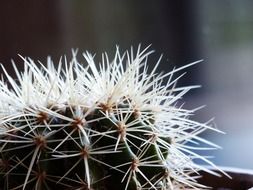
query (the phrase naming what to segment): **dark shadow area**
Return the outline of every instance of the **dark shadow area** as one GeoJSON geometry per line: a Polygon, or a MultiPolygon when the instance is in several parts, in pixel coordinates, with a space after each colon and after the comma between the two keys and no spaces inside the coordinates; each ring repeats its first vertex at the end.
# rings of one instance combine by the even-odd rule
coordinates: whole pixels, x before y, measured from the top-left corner
{"type": "MultiPolygon", "coordinates": [[[[37,2],[29,0],[27,1],[6,1],[0,3],[0,21],[1,25],[0,36],[0,62],[7,67],[10,65],[10,60],[14,59],[19,68],[22,68],[22,61],[17,54],[24,56],[28,56],[35,60],[46,61],[46,56],[51,55],[56,63],[61,54],[70,54],[72,48],[78,48],[82,51],[88,50],[96,54],[99,61],[100,55],[103,51],[107,51],[112,58],[116,45],[120,45],[120,48],[124,51],[132,46],[136,49],[140,42],[144,48],[152,43],[151,49],[155,49],[157,52],[150,57],[150,64],[154,65],[163,52],[164,58],[158,70],[166,72],[175,66],[178,67],[202,58],[199,53],[198,30],[197,20],[198,15],[195,2],[175,1],[153,1],[149,0],[144,2],[128,1],[115,2],[110,0],[105,2],[93,1],[81,1],[77,0],[69,1],[54,1],[44,0],[37,2]]],[[[182,84],[200,83],[198,78],[201,66],[190,68],[191,75],[181,80],[182,84]]]]}

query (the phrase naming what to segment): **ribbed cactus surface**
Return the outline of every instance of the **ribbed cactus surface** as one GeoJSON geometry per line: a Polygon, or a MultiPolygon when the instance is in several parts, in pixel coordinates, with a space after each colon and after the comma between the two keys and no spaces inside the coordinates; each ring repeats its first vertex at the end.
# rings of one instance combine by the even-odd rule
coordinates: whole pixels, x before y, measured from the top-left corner
{"type": "Polygon", "coordinates": [[[198,134],[207,129],[218,130],[213,128],[207,123],[199,123],[189,118],[196,110],[187,110],[176,104],[185,93],[197,86],[183,87],[174,86],[181,75],[173,78],[173,74],[185,68],[179,68],[165,74],[156,74],[157,63],[149,73],[147,59],[151,51],[143,50],[139,48],[135,54],[131,51],[120,54],[118,48],[114,58],[111,62],[107,55],[103,53],[101,63],[95,65],[94,56],[86,52],[83,55],[88,64],[79,63],[75,56],[77,52],[73,52],[73,58],[69,61],[64,57],[55,67],[49,57],[47,67],[41,64],[37,65],[29,58],[24,58],[24,71],[20,72],[14,65],[17,77],[10,77],[3,67],[6,80],[2,79],[0,85],[0,190],[16,190],[23,189],[31,190],[68,189],[75,190],[143,190],[148,189],[165,190],[187,188],[205,188],[196,181],[197,170],[205,169],[194,163],[194,159],[201,159],[212,165],[212,163],[192,151],[192,149],[203,149],[197,144],[205,143],[212,148],[219,147],[199,137],[198,134]]]}

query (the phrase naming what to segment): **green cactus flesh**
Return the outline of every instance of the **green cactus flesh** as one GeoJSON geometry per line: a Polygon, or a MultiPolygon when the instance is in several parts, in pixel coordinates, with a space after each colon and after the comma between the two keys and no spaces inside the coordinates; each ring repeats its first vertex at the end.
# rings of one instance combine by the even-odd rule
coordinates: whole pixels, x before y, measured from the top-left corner
{"type": "Polygon", "coordinates": [[[131,110],[127,104],[116,106],[110,110],[105,110],[104,106],[99,105],[91,111],[86,108],[67,106],[63,108],[49,108],[45,111],[34,108],[30,108],[24,111],[24,116],[11,120],[6,124],[11,130],[1,137],[2,141],[1,146],[1,161],[2,171],[1,180],[3,189],[22,189],[24,182],[26,182],[26,189],[99,189],[126,189],[132,190],[144,188],[159,189],[159,181],[166,177],[167,169],[163,162],[168,153],[167,147],[170,142],[169,137],[163,141],[165,145],[158,145],[152,123],[152,111],[148,110],[144,114],[149,115],[146,120],[140,119],[141,116],[136,114],[136,110],[131,110]],[[77,117],[76,112],[82,112],[81,118],[79,113],[77,117]]]}

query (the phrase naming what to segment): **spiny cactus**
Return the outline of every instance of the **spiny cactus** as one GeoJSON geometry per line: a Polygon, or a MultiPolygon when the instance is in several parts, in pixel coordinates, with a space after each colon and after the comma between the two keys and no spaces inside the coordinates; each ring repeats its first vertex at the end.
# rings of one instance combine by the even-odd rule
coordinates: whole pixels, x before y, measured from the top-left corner
{"type": "Polygon", "coordinates": [[[196,110],[187,110],[176,104],[187,91],[198,86],[176,87],[177,80],[181,77],[173,78],[173,74],[197,62],[173,70],[165,74],[156,74],[156,69],[161,59],[149,73],[147,59],[152,52],[147,48],[143,50],[139,47],[136,54],[131,51],[120,54],[118,47],[113,61],[109,61],[107,54],[103,54],[101,63],[96,65],[93,56],[87,52],[83,54],[89,66],[85,66],[76,59],[77,52],[73,50],[73,58],[69,62],[64,56],[56,68],[49,57],[46,67],[42,63],[38,66],[29,58],[24,58],[24,71],[20,72],[14,65],[17,80],[11,77],[3,67],[6,80],[2,79],[0,83],[0,190],[32,189],[39,190],[57,189],[86,190],[140,190],[149,189],[164,190],[185,188],[190,189],[196,188],[201,189],[206,187],[197,183],[196,178],[199,170],[208,170],[194,163],[194,159],[200,159],[212,165],[206,158],[194,153],[191,149],[202,149],[197,143],[206,143],[211,148],[220,148],[197,135],[207,129],[221,132],[211,127],[209,123],[199,123],[189,118],[196,110]]]}

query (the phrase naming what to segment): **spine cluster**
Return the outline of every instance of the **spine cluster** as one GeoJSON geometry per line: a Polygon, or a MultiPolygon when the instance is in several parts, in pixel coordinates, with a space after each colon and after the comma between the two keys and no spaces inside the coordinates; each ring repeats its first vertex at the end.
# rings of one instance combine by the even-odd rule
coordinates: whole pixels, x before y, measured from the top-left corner
{"type": "Polygon", "coordinates": [[[147,189],[164,190],[169,190],[185,188],[192,189],[201,189],[206,187],[197,183],[196,178],[199,170],[208,170],[196,164],[194,159],[200,159],[212,165],[210,161],[192,151],[192,149],[204,149],[197,144],[204,143],[208,145],[207,149],[220,147],[198,136],[204,130],[209,129],[220,132],[212,127],[207,123],[199,123],[189,119],[195,110],[187,110],[176,104],[184,94],[197,86],[181,87],[176,87],[176,82],[182,75],[173,78],[173,74],[195,63],[173,70],[166,74],[156,74],[156,69],[160,60],[149,73],[148,71],[147,58],[152,52],[145,49],[142,52],[139,46],[136,54],[127,51],[121,55],[118,48],[114,58],[111,62],[106,54],[102,54],[102,62],[96,65],[93,56],[87,52],[83,54],[88,65],[79,62],[76,58],[77,52],[73,52],[73,58],[69,61],[65,58],[61,59],[56,68],[49,58],[46,66],[41,64],[37,66],[30,58],[24,58],[24,71],[20,72],[15,66],[17,80],[10,76],[4,69],[6,81],[0,80],[0,190],[7,190],[31,189],[38,190],[60,189],[81,190],[143,190],[147,189]]]}

